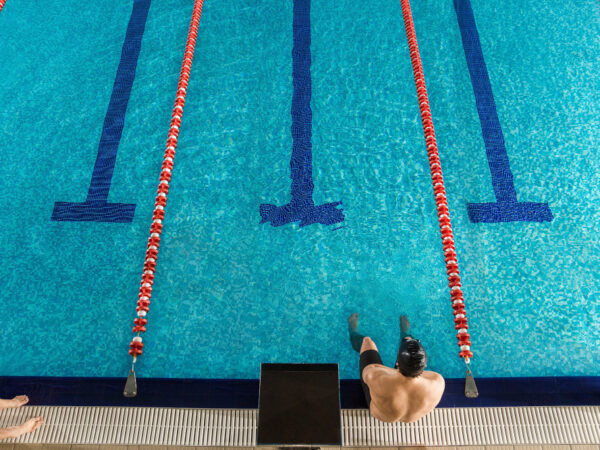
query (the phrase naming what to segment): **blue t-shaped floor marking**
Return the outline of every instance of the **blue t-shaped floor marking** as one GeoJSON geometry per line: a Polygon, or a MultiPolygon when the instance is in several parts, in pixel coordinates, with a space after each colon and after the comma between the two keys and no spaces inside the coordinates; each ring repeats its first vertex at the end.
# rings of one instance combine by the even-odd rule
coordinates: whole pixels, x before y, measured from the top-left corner
{"type": "Polygon", "coordinates": [[[316,223],[328,225],[338,223],[344,220],[343,210],[336,208],[342,201],[315,206],[313,199],[314,184],[312,178],[312,112],[310,107],[311,93],[311,77],[310,68],[311,60],[310,45],[311,41],[310,22],[310,0],[294,0],[293,13],[293,47],[292,51],[293,65],[293,94],[291,111],[292,119],[292,137],[293,141],[292,154],[290,165],[292,182],[290,203],[283,206],[278,206],[271,204],[260,204],[261,223],[270,222],[274,226],[279,226],[300,220],[300,227],[316,223]]]}
{"type": "Polygon", "coordinates": [[[122,133],[127,106],[135,76],[136,68],[151,0],[134,0],[132,13],[130,18],[114,85],[104,123],[96,160],[86,201],[81,203],[71,202],[56,202],[51,220],[58,221],[132,222],[135,210],[136,204],[107,203],[110,188],[118,149],[122,133]]]}
{"type": "Polygon", "coordinates": [[[483,55],[470,0],[453,0],[460,28],[464,50],[476,100],[476,104],[480,120],[496,201],[495,203],[468,203],[468,215],[472,222],[486,222],[490,223],[501,222],[524,221],[540,222],[551,221],[553,216],[547,203],[518,202],[503,135],[497,112],[494,98],[489,77],[483,55]]]}

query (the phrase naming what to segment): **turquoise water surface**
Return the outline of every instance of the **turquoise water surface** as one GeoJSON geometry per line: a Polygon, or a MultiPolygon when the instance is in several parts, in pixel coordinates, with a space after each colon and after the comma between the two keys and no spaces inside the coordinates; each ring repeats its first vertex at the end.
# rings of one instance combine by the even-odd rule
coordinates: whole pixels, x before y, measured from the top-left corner
{"type": "MultiPolygon", "coordinates": [[[[342,201],[345,221],[331,225],[261,224],[260,204],[284,205],[290,201],[293,0],[217,2],[205,0],[170,192],[143,356],[136,366],[139,377],[258,378],[260,362],[339,362],[341,378],[357,378],[357,356],[349,345],[346,319],[351,312],[360,312],[360,330],[374,338],[386,364],[392,365],[396,352],[399,313],[406,313],[429,354],[429,368],[449,377],[461,377],[465,371],[458,354],[427,157],[399,0],[384,0],[368,6],[347,0],[311,0],[312,160],[315,205],[342,201]]],[[[8,0],[0,15],[0,173],[5,208],[0,231],[0,355],[0,375],[124,376],[132,362],[127,352],[156,189],[193,1],[161,0],[150,4],[108,199],[112,203],[136,204],[131,222],[51,221],[55,203],[85,201],[134,1],[89,2],[8,0]]],[[[471,1],[519,202],[547,202],[554,220],[547,222],[474,223],[467,214],[467,204],[496,201],[480,121],[454,4],[449,0],[420,0],[412,5],[443,168],[466,300],[477,377],[510,377],[600,374],[600,243],[598,236],[600,217],[600,5],[594,0],[555,2],[549,0],[471,1]]]]}

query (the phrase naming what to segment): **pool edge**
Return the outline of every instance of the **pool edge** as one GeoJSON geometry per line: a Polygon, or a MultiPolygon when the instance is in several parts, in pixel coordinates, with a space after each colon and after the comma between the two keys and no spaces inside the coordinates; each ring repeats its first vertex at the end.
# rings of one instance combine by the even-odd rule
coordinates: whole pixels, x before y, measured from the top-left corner
{"type": "MultiPolygon", "coordinates": [[[[5,376],[0,378],[0,398],[11,398],[16,395],[27,394],[31,405],[62,406],[108,406],[251,409],[258,407],[259,380],[252,380],[153,378],[138,378],[138,397],[126,399],[122,394],[126,378],[65,377],[27,377],[5,376]]],[[[464,379],[446,379],[446,388],[439,407],[450,408],[475,407],[558,406],[600,406],[600,377],[529,377],[525,378],[480,378],[476,380],[480,396],[474,400],[464,397],[464,379]]],[[[366,408],[361,386],[358,380],[341,379],[340,383],[341,395],[341,405],[343,409],[355,409],[366,408]]]]}

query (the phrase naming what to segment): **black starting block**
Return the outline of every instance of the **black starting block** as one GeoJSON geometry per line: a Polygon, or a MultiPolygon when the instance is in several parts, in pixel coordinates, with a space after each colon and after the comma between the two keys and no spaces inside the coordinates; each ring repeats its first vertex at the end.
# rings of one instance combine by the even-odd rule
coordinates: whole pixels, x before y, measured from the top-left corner
{"type": "Polygon", "coordinates": [[[258,421],[257,445],[282,446],[342,446],[339,376],[337,364],[269,364],[263,363],[261,368],[258,421]]]}

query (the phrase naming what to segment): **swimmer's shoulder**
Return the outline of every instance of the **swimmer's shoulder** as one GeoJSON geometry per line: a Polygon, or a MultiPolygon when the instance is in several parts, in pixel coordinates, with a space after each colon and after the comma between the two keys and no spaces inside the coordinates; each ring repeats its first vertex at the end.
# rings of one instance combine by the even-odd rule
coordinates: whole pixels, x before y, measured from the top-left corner
{"type": "Polygon", "coordinates": [[[425,380],[429,381],[432,385],[436,385],[442,388],[442,390],[445,386],[445,381],[442,375],[436,372],[432,371],[423,371],[422,375],[421,375],[425,380]]]}
{"type": "Polygon", "coordinates": [[[374,378],[376,378],[387,373],[390,368],[381,364],[370,364],[363,369],[363,376],[362,374],[363,380],[367,383],[372,382],[374,378]]]}
{"type": "Polygon", "coordinates": [[[423,381],[425,381],[425,389],[428,393],[427,397],[429,397],[437,405],[441,399],[442,396],[445,389],[445,380],[442,375],[436,372],[430,371],[424,371],[421,376],[423,377],[423,381]]]}

